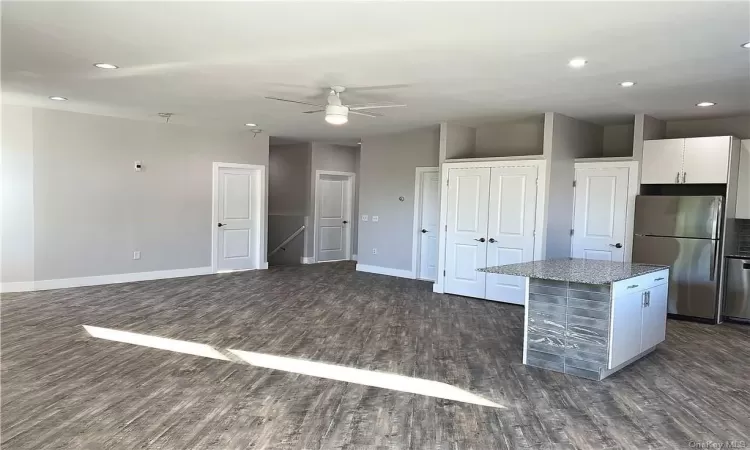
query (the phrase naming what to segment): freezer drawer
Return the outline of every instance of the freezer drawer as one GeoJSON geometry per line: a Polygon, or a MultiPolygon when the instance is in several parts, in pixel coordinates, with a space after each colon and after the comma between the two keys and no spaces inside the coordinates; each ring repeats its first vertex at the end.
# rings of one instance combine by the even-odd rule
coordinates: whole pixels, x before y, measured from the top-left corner
{"type": "Polygon", "coordinates": [[[668,306],[668,313],[707,319],[716,319],[718,303],[718,267],[717,256],[719,241],[715,240],[660,237],[634,236],[633,262],[639,263],[667,265],[671,267],[668,306]]]}
{"type": "Polygon", "coordinates": [[[750,259],[745,259],[727,258],[726,295],[726,299],[724,309],[724,315],[730,317],[750,320],[750,259]]]}

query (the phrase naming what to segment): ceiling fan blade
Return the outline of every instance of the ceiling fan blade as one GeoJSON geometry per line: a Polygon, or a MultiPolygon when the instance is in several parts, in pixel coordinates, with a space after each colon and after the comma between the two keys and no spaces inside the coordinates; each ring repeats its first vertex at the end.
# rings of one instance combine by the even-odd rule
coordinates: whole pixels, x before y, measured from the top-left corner
{"type": "Polygon", "coordinates": [[[362,105],[349,105],[350,110],[357,110],[378,109],[387,108],[402,107],[406,107],[406,104],[364,104],[362,105]]]}
{"type": "Polygon", "coordinates": [[[324,109],[325,105],[316,104],[307,102],[292,100],[285,99],[274,97],[264,97],[267,99],[286,102],[301,104],[311,106],[322,107],[324,109]]]}
{"type": "Polygon", "coordinates": [[[383,115],[381,114],[370,112],[366,112],[354,111],[350,109],[349,113],[352,114],[365,116],[370,117],[380,117],[383,115]]]}
{"type": "Polygon", "coordinates": [[[320,110],[315,110],[305,111],[302,113],[307,114],[322,112],[325,112],[325,109],[318,109],[320,110]]]}

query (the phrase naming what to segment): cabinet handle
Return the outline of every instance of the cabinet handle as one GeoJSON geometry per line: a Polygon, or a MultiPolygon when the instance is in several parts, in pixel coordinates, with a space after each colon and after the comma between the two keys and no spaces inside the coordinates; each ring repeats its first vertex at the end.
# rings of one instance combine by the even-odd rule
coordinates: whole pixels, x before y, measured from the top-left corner
{"type": "Polygon", "coordinates": [[[651,291],[647,291],[646,294],[646,306],[649,307],[650,307],[650,295],[651,291]]]}
{"type": "Polygon", "coordinates": [[[634,284],[636,285],[631,285],[627,287],[627,289],[631,289],[636,288],[640,285],[634,284]]]}
{"type": "Polygon", "coordinates": [[[657,278],[653,281],[661,281],[665,279],[664,277],[660,277],[658,278],[657,278]]]}
{"type": "Polygon", "coordinates": [[[680,172],[678,172],[676,176],[676,178],[675,183],[679,184],[680,182],[680,172]]]}
{"type": "Polygon", "coordinates": [[[682,182],[683,184],[686,183],[686,172],[683,172],[682,178],[682,182]]]}
{"type": "Polygon", "coordinates": [[[645,308],[646,306],[646,292],[643,292],[642,295],[642,307],[645,308]]]}

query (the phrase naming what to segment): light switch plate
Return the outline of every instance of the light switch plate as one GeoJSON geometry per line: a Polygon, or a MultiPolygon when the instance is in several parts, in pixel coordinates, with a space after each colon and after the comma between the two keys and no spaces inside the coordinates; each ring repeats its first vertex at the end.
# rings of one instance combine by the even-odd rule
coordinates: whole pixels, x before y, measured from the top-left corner
{"type": "Polygon", "coordinates": [[[137,250],[133,252],[133,259],[135,260],[139,260],[141,257],[141,252],[137,250]]]}
{"type": "Polygon", "coordinates": [[[374,222],[378,222],[379,220],[379,216],[373,215],[372,217],[372,221],[374,222]]]}
{"type": "Polygon", "coordinates": [[[367,222],[368,220],[368,215],[362,215],[361,218],[362,221],[367,222]]]}

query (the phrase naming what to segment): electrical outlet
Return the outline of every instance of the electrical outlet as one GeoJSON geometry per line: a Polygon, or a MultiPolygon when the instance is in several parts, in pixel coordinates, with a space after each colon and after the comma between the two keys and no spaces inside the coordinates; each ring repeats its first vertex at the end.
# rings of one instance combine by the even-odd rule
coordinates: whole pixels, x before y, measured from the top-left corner
{"type": "Polygon", "coordinates": [[[372,250],[372,254],[376,255],[377,254],[378,254],[377,248],[373,248],[372,250]]]}
{"type": "Polygon", "coordinates": [[[373,215],[372,218],[372,222],[378,222],[379,220],[379,216],[373,215]]]}
{"type": "Polygon", "coordinates": [[[141,257],[141,252],[137,250],[133,252],[133,259],[135,260],[139,260],[141,257]]]}
{"type": "Polygon", "coordinates": [[[367,222],[368,220],[368,215],[363,215],[362,214],[361,219],[363,222],[367,222]]]}

